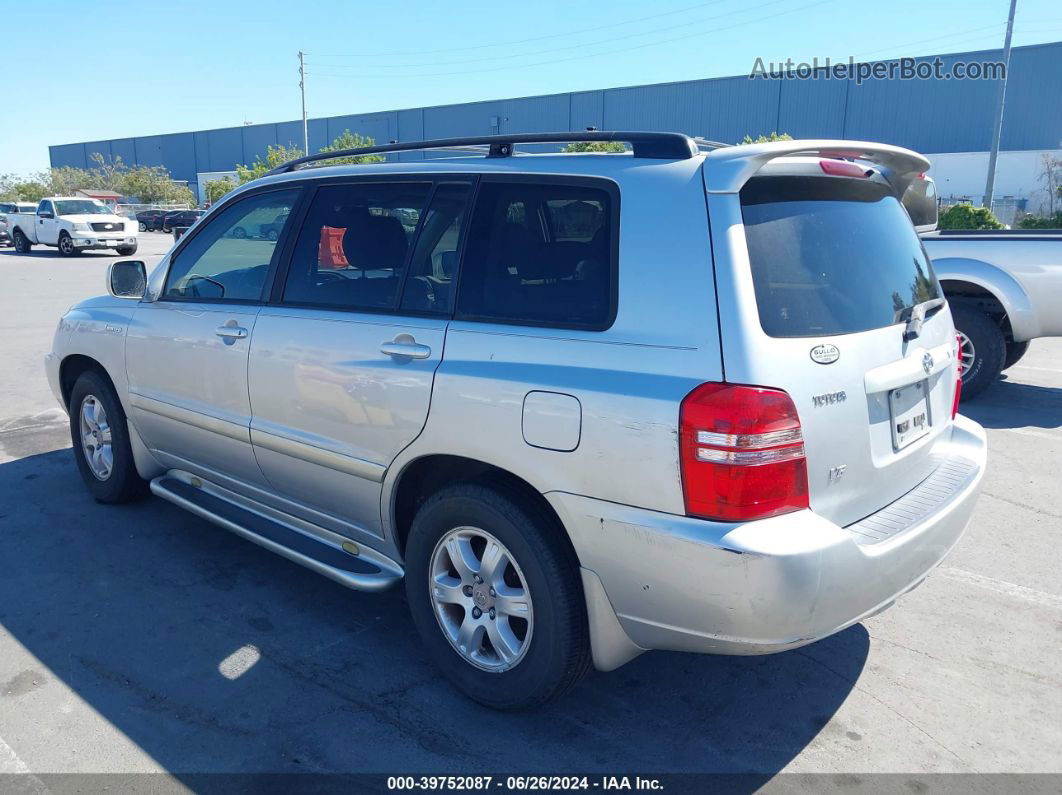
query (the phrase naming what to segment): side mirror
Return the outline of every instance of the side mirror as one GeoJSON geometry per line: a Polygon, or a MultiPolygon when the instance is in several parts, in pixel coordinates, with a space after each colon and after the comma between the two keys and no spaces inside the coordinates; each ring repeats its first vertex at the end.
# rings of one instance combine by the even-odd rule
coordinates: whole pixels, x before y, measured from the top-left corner
{"type": "Polygon", "coordinates": [[[931,178],[923,176],[913,180],[905,192],[902,202],[911,218],[917,232],[922,233],[935,231],[938,223],[938,211],[937,196],[934,182],[931,178]]]}
{"type": "Polygon", "coordinates": [[[54,218],[54,214],[50,212],[41,212],[37,215],[43,219],[50,219],[54,218]]]}
{"type": "Polygon", "coordinates": [[[143,261],[135,260],[125,260],[111,263],[108,269],[108,290],[111,295],[119,298],[140,300],[146,292],[147,282],[146,266],[143,261]]]}

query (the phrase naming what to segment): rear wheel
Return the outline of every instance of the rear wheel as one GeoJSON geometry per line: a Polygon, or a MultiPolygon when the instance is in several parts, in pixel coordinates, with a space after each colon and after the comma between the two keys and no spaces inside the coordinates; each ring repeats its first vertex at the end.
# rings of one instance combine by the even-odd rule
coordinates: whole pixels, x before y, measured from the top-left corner
{"type": "Polygon", "coordinates": [[[1028,349],[1030,342],[1027,341],[1023,342],[1011,342],[1006,345],[1006,351],[1003,368],[1005,370],[1013,366],[1024,356],[1028,349]]]}
{"type": "Polygon", "coordinates": [[[13,234],[13,244],[16,252],[20,254],[25,254],[30,253],[32,246],[28,239],[20,229],[16,229],[13,234]]]}
{"type": "Polygon", "coordinates": [[[143,222],[139,222],[139,230],[140,232],[144,232],[148,231],[148,229],[147,224],[143,222]]]}
{"type": "Polygon", "coordinates": [[[93,371],[86,371],[77,380],[71,393],[69,409],[72,444],[77,465],[83,480],[95,499],[103,503],[125,503],[145,496],[148,490],[146,481],[140,478],[135,468],[124,411],[113,388],[105,378],[93,371]]]}
{"type": "Polygon", "coordinates": [[[243,239],[247,237],[247,232],[242,226],[238,226],[233,229],[233,237],[239,239],[243,239]]]}
{"type": "Polygon", "coordinates": [[[77,249],[73,243],[73,240],[67,232],[64,231],[60,233],[58,240],[58,247],[60,254],[67,257],[75,255],[77,253],[77,249]]]}
{"type": "Polygon", "coordinates": [[[587,621],[578,565],[560,527],[513,496],[478,485],[467,484],[450,487],[434,495],[421,507],[413,521],[406,548],[406,589],[413,620],[430,656],[452,683],[472,700],[496,709],[517,709],[540,705],[567,692],[585,674],[590,662],[587,621]]]}
{"type": "Polygon", "coordinates": [[[954,323],[959,337],[962,359],[961,368],[962,386],[962,399],[973,397],[981,393],[998,378],[1003,368],[1006,351],[1006,346],[1002,331],[991,317],[980,311],[966,307],[959,306],[952,309],[954,323]]]}

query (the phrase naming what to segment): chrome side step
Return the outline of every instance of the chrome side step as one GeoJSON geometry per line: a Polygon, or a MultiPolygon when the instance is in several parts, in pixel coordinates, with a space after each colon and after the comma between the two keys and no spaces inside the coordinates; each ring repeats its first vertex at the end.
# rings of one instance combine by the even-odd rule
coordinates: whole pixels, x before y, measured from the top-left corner
{"type": "Polygon", "coordinates": [[[397,583],[404,576],[401,565],[377,552],[324,529],[316,528],[312,532],[296,527],[303,523],[293,517],[288,523],[279,512],[263,508],[261,512],[250,507],[243,500],[221,488],[183,472],[172,470],[150,481],[150,488],[154,494],[265,548],[349,588],[366,591],[381,591],[397,583]]]}

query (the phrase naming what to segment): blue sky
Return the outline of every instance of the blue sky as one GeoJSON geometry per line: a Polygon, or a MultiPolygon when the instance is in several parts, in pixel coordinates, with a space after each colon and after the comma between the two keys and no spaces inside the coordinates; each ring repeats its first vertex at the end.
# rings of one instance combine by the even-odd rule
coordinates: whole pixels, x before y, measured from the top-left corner
{"type": "MultiPolygon", "coordinates": [[[[0,117],[0,173],[28,173],[48,166],[48,144],[260,123],[300,117],[296,51],[308,52],[308,113],[314,117],[516,96],[748,73],[756,57],[775,61],[854,57],[864,60],[991,48],[1002,44],[1008,0],[658,0],[566,1],[542,0],[533,3],[419,2],[375,4],[330,0],[274,2],[270,0],[186,0],[158,3],[50,1],[46,3],[12,2],[5,6],[3,58],[10,76],[0,117]]],[[[1019,0],[1014,45],[1062,40],[1062,9],[1057,0],[1019,0]]]]}

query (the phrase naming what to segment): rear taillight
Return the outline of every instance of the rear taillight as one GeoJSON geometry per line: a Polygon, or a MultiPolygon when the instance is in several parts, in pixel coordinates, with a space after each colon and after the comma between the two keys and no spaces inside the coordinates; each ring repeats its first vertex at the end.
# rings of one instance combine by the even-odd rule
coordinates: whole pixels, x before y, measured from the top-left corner
{"type": "Polygon", "coordinates": [[[962,343],[961,336],[956,334],[956,380],[952,411],[951,415],[953,420],[956,417],[961,396],[962,382],[962,343]]]}
{"type": "Polygon", "coordinates": [[[680,412],[680,458],[685,507],[688,515],[724,521],[741,521],[764,518],[808,507],[807,471],[802,433],[795,406],[786,392],[771,388],[707,382],[693,390],[682,402],[680,412]]]}

